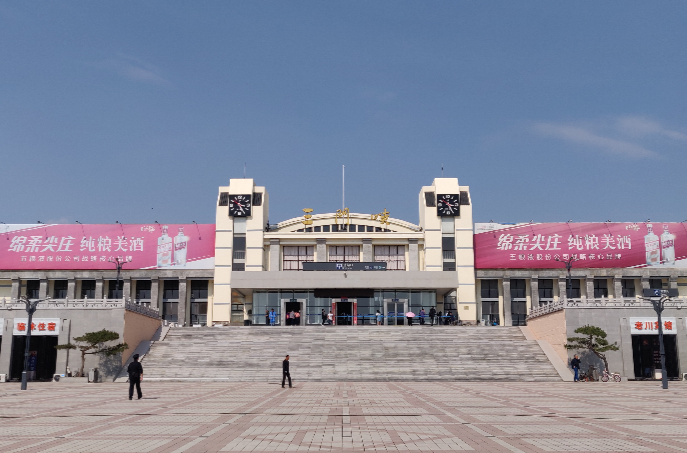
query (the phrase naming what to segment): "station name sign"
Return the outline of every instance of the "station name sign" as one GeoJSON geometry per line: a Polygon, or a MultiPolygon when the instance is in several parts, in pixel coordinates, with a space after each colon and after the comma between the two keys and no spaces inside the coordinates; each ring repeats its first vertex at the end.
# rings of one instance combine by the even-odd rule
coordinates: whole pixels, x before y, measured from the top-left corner
{"type": "MultiPolygon", "coordinates": [[[[631,317],[629,319],[631,331],[631,335],[658,335],[659,326],[657,317],[631,317]]],[[[663,329],[663,334],[677,334],[677,325],[675,317],[662,317],[663,329]]]]}
{"type": "Polygon", "coordinates": [[[303,262],[303,271],[387,271],[387,262],[303,262]]]}
{"type": "MultiPolygon", "coordinates": [[[[38,336],[59,335],[60,329],[60,318],[33,318],[31,325],[31,336],[38,336]]],[[[14,320],[13,335],[26,336],[28,329],[28,318],[15,318],[14,320]]]]}

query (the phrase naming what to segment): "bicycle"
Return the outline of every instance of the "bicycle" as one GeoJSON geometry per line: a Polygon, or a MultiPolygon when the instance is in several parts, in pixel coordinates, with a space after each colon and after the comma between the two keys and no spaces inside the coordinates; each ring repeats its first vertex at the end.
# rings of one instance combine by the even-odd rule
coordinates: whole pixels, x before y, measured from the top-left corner
{"type": "Polygon", "coordinates": [[[619,373],[610,373],[610,375],[606,369],[604,369],[600,379],[603,382],[608,382],[611,378],[616,382],[621,382],[621,377],[619,373]]]}

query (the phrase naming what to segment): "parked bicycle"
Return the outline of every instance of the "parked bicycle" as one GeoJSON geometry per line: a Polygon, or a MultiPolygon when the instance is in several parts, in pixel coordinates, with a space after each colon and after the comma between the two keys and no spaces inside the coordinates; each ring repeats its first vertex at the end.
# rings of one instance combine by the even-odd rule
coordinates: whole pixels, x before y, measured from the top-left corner
{"type": "Polygon", "coordinates": [[[610,375],[606,369],[605,370],[604,368],[603,373],[600,377],[601,381],[604,382],[608,382],[611,378],[616,382],[621,382],[621,377],[619,373],[610,373],[610,375]]]}

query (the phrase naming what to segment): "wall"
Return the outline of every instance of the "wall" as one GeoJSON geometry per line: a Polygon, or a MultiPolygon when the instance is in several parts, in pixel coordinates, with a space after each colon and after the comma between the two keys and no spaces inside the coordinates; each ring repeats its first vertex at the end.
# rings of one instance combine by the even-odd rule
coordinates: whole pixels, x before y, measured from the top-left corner
{"type": "Polygon", "coordinates": [[[123,342],[127,343],[129,347],[122,355],[122,365],[125,363],[141,341],[146,341],[150,340],[161,325],[161,321],[132,311],[125,311],[124,316],[124,327],[123,342]]]}
{"type": "Polygon", "coordinates": [[[546,341],[551,344],[555,351],[560,356],[564,363],[568,363],[568,352],[564,345],[567,341],[565,310],[552,313],[528,320],[527,325],[532,333],[537,339],[546,341]]]}

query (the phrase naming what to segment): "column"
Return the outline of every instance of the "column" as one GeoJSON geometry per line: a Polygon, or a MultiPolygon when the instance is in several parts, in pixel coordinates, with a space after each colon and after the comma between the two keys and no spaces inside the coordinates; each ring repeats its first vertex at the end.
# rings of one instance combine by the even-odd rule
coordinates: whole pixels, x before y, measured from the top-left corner
{"type": "Polygon", "coordinates": [[[11,295],[11,299],[15,300],[19,299],[21,291],[21,280],[18,278],[13,278],[12,280],[11,295]]]}
{"type": "MultiPolygon", "coordinates": [[[[57,353],[55,374],[66,374],[66,369],[68,365],[69,361],[69,350],[58,350],[57,353]]],[[[67,344],[70,339],[70,328],[71,320],[67,319],[63,319],[61,323],[61,329],[58,336],[58,344],[67,344]]],[[[79,355],[75,353],[75,355],[79,355]]]]}
{"type": "Polygon", "coordinates": [[[409,256],[408,271],[419,271],[419,258],[418,239],[409,239],[409,256]]]}
{"type": "Polygon", "coordinates": [[[66,298],[72,300],[76,299],[76,279],[74,278],[69,278],[68,281],[67,294],[66,298]]]}
{"type": "Polygon", "coordinates": [[[122,294],[123,298],[127,301],[131,301],[131,279],[129,278],[124,278],[123,281],[123,285],[122,290],[123,288],[122,294]]]}
{"type": "Polygon", "coordinates": [[[642,276],[641,279],[641,285],[640,296],[643,296],[643,290],[646,289],[650,289],[650,285],[649,278],[648,276],[642,276]]]}
{"type": "Polygon", "coordinates": [[[160,308],[159,303],[159,278],[151,278],[151,308],[158,310],[162,314],[161,306],[160,308]]]}
{"type": "Polygon", "coordinates": [[[615,275],[613,278],[614,298],[619,299],[623,298],[622,289],[622,276],[620,275],[615,275]]]}
{"type": "Polygon", "coordinates": [[[1,336],[2,345],[0,351],[0,374],[7,374],[9,377],[11,359],[13,335],[14,318],[4,318],[4,322],[0,324],[0,328],[2,331],[2,338],[1,336]]]}
{"type": "Polygon", "coordinates": [[[510,278],[502,278],[503,296],[504,326],[512,326],[511,296],[510,283],[510,278]]]}
{"type": "Polygon", "coordinates": [[[594,276],[590,275],[587,275],[585,279],[586,287],[586,296],[587,300],[594,299],[594,276]]]}
{"type": "Polygon", "coordinates": [[[96,279],[95,295],[95,299],[103,299],[103,291],[104,281],[102,277],[100,277],[96,279]]]}
{"type": "Polygon", "coordinates": [[[269,271],[280,271],[280,239],[270,239],[269,258],[269,271]]]}
{"type": "Polygon", "coordinates": [[[363,245],[362,249],[363,253],[363,262],[373,262],[374,260],[372,241],[372,239],[363,239],[363,245]]]}
{"type": "Polygon", "coordinates": [[[318,238],[317,241],[316,252],[317,258],[317,262],[327,262],[326,241],[326,239],[322,238],[318,238]]]}
{"type": "Polygon", "coordinates": [[[538,275],[533,275],[530,279],[531,304],[531,309],[539,308],[540,303],[539,299],[538,284],[538,275]]]}
{"type": "Polygon", "coordinates": [[[41,278],[40,280],[39,293],[39,299],[43,300],[47,298],[48,296],[48,282],[47,278],[41,278]]]}
{"type": "Polygon", "coordinates": [[[179,290],[178,313],[178,322],[183,326],[190,324],[190,310],[187,310],[187,279],[182,277],[179,281],[179,290]]]}
{"type": "Polygon", "coordinates": [[[668,280],[668,286],[669,290],[672,290],[676,292],[678,291],[677,276],[678,275],[671,275],[668,280]]]}

